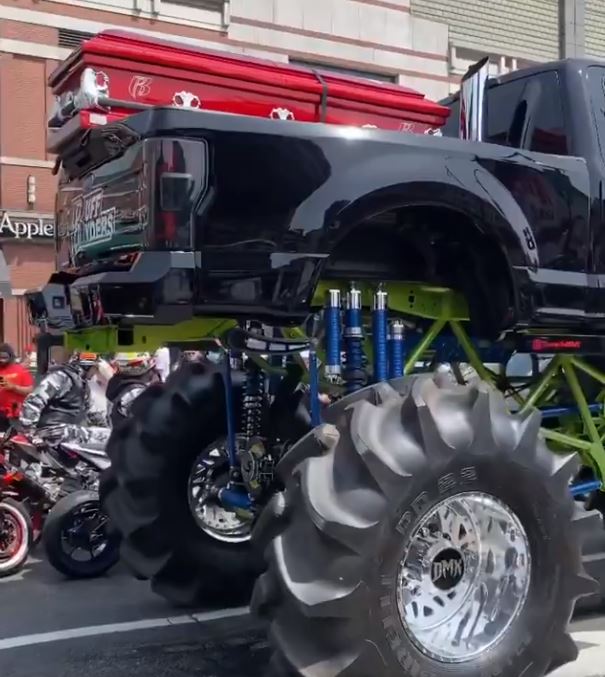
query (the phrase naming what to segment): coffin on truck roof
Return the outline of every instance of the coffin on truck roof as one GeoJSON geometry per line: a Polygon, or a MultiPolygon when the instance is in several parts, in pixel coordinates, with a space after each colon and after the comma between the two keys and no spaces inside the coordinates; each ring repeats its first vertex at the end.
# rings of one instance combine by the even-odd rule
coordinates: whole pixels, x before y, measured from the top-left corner
{"type": "Polygon", "coordinates": [[[429,133],[440,128],[447,120],[449,109],[425,98],[423,94],[409,88],[326,71],[196,47],[122,31],[104,31],[86,41],[50,74],[49,83],[58,104],[48,124],[54,133],[50,135],[50,150],[56,152],[80,130],[116,121],[145,107],[171,105],[219,112],[289,120],[369,127],[406,132],[429,133]]]}

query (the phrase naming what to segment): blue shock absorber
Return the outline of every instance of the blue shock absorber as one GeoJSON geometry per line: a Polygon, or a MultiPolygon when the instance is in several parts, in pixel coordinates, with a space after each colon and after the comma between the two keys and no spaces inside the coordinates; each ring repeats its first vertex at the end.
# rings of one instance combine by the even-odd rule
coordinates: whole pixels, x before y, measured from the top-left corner
{"type": "Polygon", "coordinates": [[[325,375],[330,379],[337,378],[341,373],[341,294],[339,289],[330,289],[327,295],[326,305],[324,309],[325,350],[326,356],[326,361],[324,369],[325,375]]]}
{"type": "Polygon", "coordinates": [[[397,378],[403,376],[406,356],[405,351],[405,332],[403,322],[396,320],[390,324],[389,351],[389,378],[397,378]]]}
{"type": "Polygon", "coordinates": [[[374,381],[379,382],[387,380],[388,376],[388,295],[381,286],[375,293],[373,299],[372,322],[373,363],[374,377],[374,381]]]}
{"type": "Polygon", "coordinates": [[[366,375],[364,367],[362,312],[362,302],[361,291],[352,284],[346,296],[344,328],[344,335],[346,362],[346,369],[344,375],[347,393],[352,393],[366,385],[366,375]]]}
{"type": "Polygon", "coordinates": [[[254,437],[260,436],[262,423],[265,380],[264,374],[256,364],[250,361],[246,366],[246,376],[243,401],[242,406],[242,432],[246,442],[250,442],[254,437]]]}

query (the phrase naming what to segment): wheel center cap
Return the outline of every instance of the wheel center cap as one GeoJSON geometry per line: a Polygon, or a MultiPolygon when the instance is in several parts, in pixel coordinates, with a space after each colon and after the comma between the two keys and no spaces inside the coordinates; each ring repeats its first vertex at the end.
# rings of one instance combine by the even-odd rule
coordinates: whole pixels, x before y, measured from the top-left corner
{"type": "Polygon", "coordinates": [[[464,575],[464,559],[461,553],[457,549],[451,548],[447,548],[442,550],[436,555],[431,563],[431,579],[433,583],[439,590],[448,591],[456,587],[464,575]]]}

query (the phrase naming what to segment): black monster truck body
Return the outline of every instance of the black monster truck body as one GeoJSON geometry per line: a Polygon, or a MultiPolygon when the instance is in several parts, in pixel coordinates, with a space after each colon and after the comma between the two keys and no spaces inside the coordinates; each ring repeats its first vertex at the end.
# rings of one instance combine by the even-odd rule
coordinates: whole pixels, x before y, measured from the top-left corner
{"type": "MultiPolygon", "coordinates": [[[[503,77],[488,86],[489,139],[498,142],[480,144],[443,137],[412,135],[161,108],[144,111],[118,124],[91,130],[83,143],[62,157],[62,176],[57,205],[58,271],[50,282],[68,285],[72,320],[77,328],[108,322],[170,324],[198,315],[256,318],[278,324],[301,321],[307,314],[319,279],[417,280],[455,288],[466,295],[477,334],[493,337],[510,327],[557,328],[593,333],[605,324],[605,255],[602,140],[605,144],[604,94],[600,86],[605,68],[588,62],[566,61],[503,77]],[[529,149],[557,151],[557,155],[534,152],[529,149]]],[[[34,316],[48,315],[49,300],[32,303],[34,316]]],[[[457,125],[453,114],[446,135],[457,125]]]]}
{"type": "Polygon", "coordinates": [[[72,346],[110,334],[127,346],[129,334],[174,342],[179,327],[214,320],[196,335],[221,339],[226,353],[219,366],[190,365],[141,395],[107,444],[112,465],[102,482],[102,503],[123,540],[123,558],[162,595],[181,605],[246,596],[265,556],[268,568],[256,582],[251,607],[271,620],[275,674],[346,677],[465,674],[540,677],[578,655],[566,627],[577,599],[596,589],[582,568],[578,522],[589,514],[570,498],[601,488],[605,467],[601,394],[587,402],[575,369],[605,385],[605,376],[579,355],[594,355],[605,323],[603,238],[602,69],[585,61],[554,64],[489,83],[486,128],[480,123],[484,61],[465,76],[460,121],[467,140],[437,137],[156,108],[91,131],[59,155],[63,173],[57,202],[58,270],[48,287],[30,300],[33,313],[50,327],[71,329],[72,346]],[[556,352],[548,366],[513,384],[506,371],[516,341],[472,341],[466,331],[468,318],[475,339],[495,339],[505,333],[534,333],[524,352],[556,352]],[[449,363],[458,385],[426,373],[398,379],[416,370],[432,372],[437,363],[449,363]],[[321,291],[328,291],[323,318],[301,340],[301,323],[322,306],[321,291]],[[578,485],[571,450],[578,450],[592,475],[578,485]],[[308,352],[309,407],[304,401],[304,369],[292,352],[308,352]],[[504,351],[490,371],[478,351],[486,346],[504,351]],[[484,382],[469,386],[460,367],[465,358],[484,382]],[[445,342],[453,336],[466,358],[439,348],[442,329],[445,342]],[[320,409],[319,384],[337,401],[320,409]],[[553,424],[542,428],[540,410],[553,424]]]}

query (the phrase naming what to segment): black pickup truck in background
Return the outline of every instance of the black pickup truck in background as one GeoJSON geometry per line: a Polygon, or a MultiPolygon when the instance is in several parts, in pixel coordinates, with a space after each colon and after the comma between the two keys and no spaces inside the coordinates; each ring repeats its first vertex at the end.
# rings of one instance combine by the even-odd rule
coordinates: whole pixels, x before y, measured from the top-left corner
{"type": "Polygon", "coordinates": [[[605,330],[605,245],[603,187],[605,139],[605,65],[570,59],[487,81],[487,108],[480,127],[458,140],[458,97],[448,100],[453,112],[441,136],[425,136],[161,108],[149,109],[118,123],[90,131],[84,143],[64,154],[57,208],[58,271],[44,291],[29,295],[32,316],[58,328],[149,322],[169,324],[197,315],[257,318],[276,325],[300,321],[306,316],[319,279],[406,280],[452,287],[466,294],[476,335],[494,338],[509,329],[552,328],[591,333],[605,330]]]}

